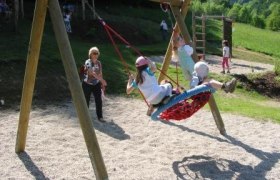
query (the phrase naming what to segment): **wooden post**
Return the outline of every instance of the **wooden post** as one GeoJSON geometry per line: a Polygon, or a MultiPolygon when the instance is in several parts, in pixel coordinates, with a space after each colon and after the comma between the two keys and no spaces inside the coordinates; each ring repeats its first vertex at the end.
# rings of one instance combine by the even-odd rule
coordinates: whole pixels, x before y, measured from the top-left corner
{"type": "MultiPolygon", "coordinates": [[[[172,6],[176,6],[181,7],[182,5],[182,0],[149,0],[151,1],[161,3],[168,3],[174,5],[172,6]]],[[[192,0],[184,0],[184,2],[187,1],[188,3],[192,0]]]]}
{"type": "Polygon", "coordinates": [[[37,70],[38,60],[40,52],[41,43],[47,9],[48,0],[37,0],[36,2],[34,15],[29,46],[27,57],[27,61],[26,65],[24,81],[23,85],[23,89],[20,108],[20,112],[18,128],[17,135],[16,143],[16,147],[15,151],[18,153],[24,151],[26,143],[26,139],[30,112],[35,81],[36,74],[37,70]]]}
{"type": "MultiPolygon", "coordinates": [[[[171,5],[171,8],[177,23],[181,33],[186,43],[187,43],[191,46],[193,47],[190,34],[189,33],[184,21],[184,18],[181,14],[180,9],[181,8],[175,7],[171,5]]],[[[198,60],[197,54],[195,50],[194,51],[192,57],[195,62],[199,61],[198,60]]]]}
{"type": "Polygon", "coordinates": [[[196,50],[197,43],[196,42],[197,39],[196,34],[196,24],[195,13],[196,12],[192,11],[192,26],[193,40],[193,49],[196,50]]]}
{"type": "MultiPolygon", "coordinates": [[[[170,64],[170,62],[172,54],[172,41],[174,34],[175,33],[172,33],[170,41],[165,55],[161,69],[161,70],[163,73],[160,72],[158,80],[159,82],[165,78],[164,73],[165,75],[167,71],[170,64]]],[[[185,17],[188,11],[188,9],[190,6],[190,1],[192,0],[185,0],[182,5],[182,16],[184,16],[185,17]]],[[[178,28],[178,23],[176,22],[174,29],[178,30],[179,26],[178,28]]]]}
{"type": "MultiPolygon", "coordinates": [[[[190,44],[192,47],[191,38],[188,31],[184,21],[183,19],[183,15],[181,15],[180,10],[178,7],[175,7],[171,5],[171,8],[175,18],[177,22],[182,35],[186,43],[190,44]]],[[[224,135],[226,131],[225,132],[224,124],[218,109],[214,98],[212,94],[208,103],[209,105],[217,127],[222,135],[224,135]]],[[[195,62],[199,61],[198,60],[197,54],[195,50],[194,51],[192,57],[195,62]]]]}
{"type": "Polygon", "coordinates": [[[108,175],[106,169],[101,153],[101,152],[93,126],[93,125],[82,89],[79,77],[74,58],[71,48],[67,33],[65,28],[61,10],[60,11],[58,0],[49,0],[49,10],[56,38],[65,70],[71,93],[75,107],[77,112],[84,137],[92,164],[93,168],[95,171],[96,179],[101,179],[103,180],[108,179],[108,175]]]}
{"type": "Polygon", "coordinates": [[[203,43],[202,41],[203,45],[203,60],[205,60],[206,54],[206,17],[203,13],[202,18],[202,37],[203,43]]]}
{"type": "Polygon", "coordinates": [[[211,95],[208,103],[210,108],[215,121],[216,125],[220,132],[220,134],[225,135],[226,135],[226,132],[224,124],[218,108],[213,95],[211,95]]]}

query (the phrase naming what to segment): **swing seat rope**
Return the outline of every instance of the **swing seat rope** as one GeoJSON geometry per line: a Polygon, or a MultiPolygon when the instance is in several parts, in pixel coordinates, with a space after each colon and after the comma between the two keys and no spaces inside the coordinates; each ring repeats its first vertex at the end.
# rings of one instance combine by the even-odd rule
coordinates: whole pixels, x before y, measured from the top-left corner
{"type": "MultiPolygon", "coordinates": [[[[161,106],[152,114],[151,118],[154,120],[162,119],[163,120],[182,120],[187,118],[191,116],[206,104],[209,100],[211,93],[215,91],[213,88],[207,85],[200,85],[193,89],[184,92],[178,95],[173,98],[166,104],[161,106]]],[[[103,26],[107,33],[116,51],[119,56],[121,61],[126,69],[127,73],[130,74],[128,66],[124,59],[111,34],[112,33],[132,49],[139,55],[143,56],[139,50],[133,46],[119,34],[109,26],[105,22],[99,15],[95,12],[100,22],[103,26]]],[[[182,87],[178,83],[178,78],[176,82],[166,74],[162,72],[158,67],[157,69],[167,77],[179,87],[182,87]]],[[[149,106],[141,91],[139,91],[148,106],[149,106]]],[[[88,1],[86,2],[91,9],[95,11],[88,3],[88,1]]]]}

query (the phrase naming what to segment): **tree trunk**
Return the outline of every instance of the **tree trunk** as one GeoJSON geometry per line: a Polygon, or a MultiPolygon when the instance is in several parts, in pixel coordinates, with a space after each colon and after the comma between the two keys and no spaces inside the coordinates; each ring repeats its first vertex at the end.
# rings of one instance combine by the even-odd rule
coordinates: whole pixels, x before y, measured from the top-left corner
{"type": "Polygon", "coordinates": [[[14,0],[14,29],[16,33],[18,29],[18,21],[19,7],[19,0],[14,0]]]}
{"type": "Polygon", "coordinates": [[[21,16],[22,20],[24,17],[24,2],[23,1],[25,0],[21,0],[21,14],[22,18],[21,16]]]}

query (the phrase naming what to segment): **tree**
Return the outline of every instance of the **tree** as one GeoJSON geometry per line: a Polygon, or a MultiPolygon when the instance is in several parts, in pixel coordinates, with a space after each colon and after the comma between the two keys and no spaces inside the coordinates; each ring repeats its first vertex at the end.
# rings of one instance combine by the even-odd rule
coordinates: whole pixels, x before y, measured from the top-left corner
{"type": "Polygon", "coordinates": [[[262,16],[260,16],[256,14],[252,16],[251,25],[255,26],[256,27],[264,29],[266,25],[265,22],[264,17],[262,16]]]}
{"type": "Polygon", "coordinates": [[[272,8],[271,6],[272,12],[268,17],[267,20],[267,24],[268,28],[274,31],[279,31],[280,29],[280,4],[274,4],[274,5],[272,8]]]}
{"type": "Polygon", "coordinates": [[[251,18],[250,16],[250,12],[248,8],[246,7],[248,6],[244,6],[239,10],[238,17],[238,21],[245,23],[250,23],[251,18]]]}
{"type": "Polygon", "coordinates": [[[232,19],[238,20],[236,19],[238,19],[238,15],[240,10],[242,6],[238,3],[235,3],[231,9],[229,11],[227,15],[229,17],[232,19]]]}

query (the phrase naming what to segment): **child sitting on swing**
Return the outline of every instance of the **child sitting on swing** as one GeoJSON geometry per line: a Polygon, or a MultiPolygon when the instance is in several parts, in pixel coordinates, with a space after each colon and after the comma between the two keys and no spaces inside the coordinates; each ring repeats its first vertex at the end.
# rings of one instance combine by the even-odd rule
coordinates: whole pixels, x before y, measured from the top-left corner
{"type": "Polygon", "coordinates": [[[146,115],[150,116],[154,110],[154,106],[159,104],[162,103],[167,103],[168,100],[172,93],[172,85],[169,81],[165,80],[163,80],[159,85],[158,83],[155,75],[154,74],[156,70],[156,67],[154,63],[146,57],[141,56],[139,57],[138,57],[135,64],[137,69],[136,77],[135,79],[133,75],[130,75],[128,81],[126,90],[127,94],[130,94],[134,89],[139,88],[139,89],[147,101],[150,105],[146,115]]]}
{"type": "Polygon", "coordinates": [[[178,61],[180,65],[184,75],[185,79],[191,79],[190,83],[190,87],[193,88],[198,85],[204,84],[208,84],[212,87],[217,90],[221,89],[225,91],[226,93],[230,92],[230,93],[234,92],[236,85],[237,81],[234,77],[231,81],[224,83],[222,83],[216,80],[212,79],[208,79],[209,69],[209,68],[206,62],[202,61],[201,60],[196,63],[195,64],[191,56],[193,53],[193,48],[185,43],[184,39],[180,36],[179,32],[174,29],[173,44],[173,57],[172,59],[177,62],[178,61]]]}

